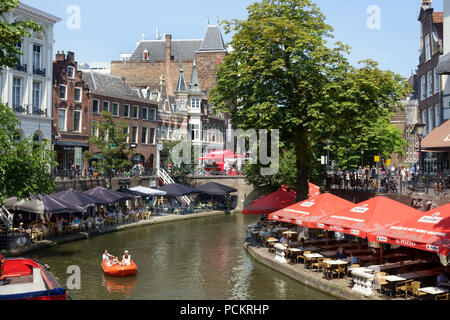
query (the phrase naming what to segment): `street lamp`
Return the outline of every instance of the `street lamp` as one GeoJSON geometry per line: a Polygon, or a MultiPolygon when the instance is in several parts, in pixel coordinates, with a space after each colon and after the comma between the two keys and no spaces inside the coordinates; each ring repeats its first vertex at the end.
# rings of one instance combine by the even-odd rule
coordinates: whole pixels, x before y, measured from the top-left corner
{"type": "Polygon", "coordinates": [[[426,125],[421,122],[419,122],[415,124],[414,132],[415,131],[418,137],[419,141],[419,158],[418,160],[419,164],[418,181],[417,179],[416,189],[422,191],[426,190],[425,189],[425,185],[423,180],[424,168],[424,161],[422,153],[422,142],[424,129],[426,125]]]}
{"type": "Polygon", "coordinates": [[[324,171],[323,175],[324,175],[325,184],[328,188],[327,183],[327,178],[328,172],[327,174],[328,167],[329,155],[330,151],[329,148],[331,144],[328,138],[326,138],[322,140],[322,143],[326,146],[327,150],[327,154],[326,161],[324,167],[324,171]]]}

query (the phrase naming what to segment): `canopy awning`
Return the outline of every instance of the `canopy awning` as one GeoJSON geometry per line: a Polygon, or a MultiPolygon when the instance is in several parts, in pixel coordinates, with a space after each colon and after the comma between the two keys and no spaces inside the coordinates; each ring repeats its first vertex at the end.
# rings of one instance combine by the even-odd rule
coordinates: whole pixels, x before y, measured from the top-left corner
{"type": "Polygon", "coordinates": [[[200,186],[197,188],[207,194],[212,195],[225,195],[232,192],[237,192],[238,190],[234,188],[221,184],[213,182],[211,182],[200,186]]]}
{"type": "Polygon", "coordinates": [[[345,209],[349,209],[354,207],[354,203],[341,198],[329,193],[325,193],[313,198],[300,202],[276,212],[269,215],[269,220],[282,221],[310,228],[320,228],[321,225],[317,223],[322,218],[335,212],[345,209]]]}
{"type": "Polygon", "coordinates": [[[422,150],[431,152],[436,151],[436,152],[443,151],[450,151],[450,119],[445,122],[431,132],[422,140],[422,150]]]}
{"type": "Polygon", "coordinates": [[[159,188],[158,190],[166,192],[166,196],[172,197],[189,195],[191,194],[198,193],[202,193],[202,191],[192,187],[186,185],[178,184],[170,184],[159,188]]]}
{"type": "Polygon", "coordinates": [[[117,192],[99,186],[97,187],[92,189],[85,192],[84,193],[89,195],[93,197],[107,202],[107,204],[111,204],[128,200],[132,200],[136,198],[133,196],[117,192]]]}
{"type": "Polygon", "coordinates": [[[446,255],[450,254],[450,203],[427,212],[417,212],[407,219],[400,221],[385,228],[381,228],[369,235],[369,241],[381,242],[405,246],[446,255]]]}
{"type": "Polygon", "coordinates": [[[71,189],[57,193],[52,195],[52,197],[57,198],[82,207],[88,206],[101,205],[105,205],[109,203],[107,201],[103,199],[95,198],[89,195],[75,190],[71,188],[71,189]]]}
{"type": "Polygon", "coordinates": [[[351,208],[337,211],[320,218],[316,221],[319,228],[332,231],[336,231],[348,234],[362,238],[366,238],[368,235],[381,228],[388,228],[392,225],[399,223],[415,215],[419,211],[409,206],[382,196],[379,196],[352,206],[351,208]]]}
{"type": "Polygon", "coordinates": [[[139,192],[144,194],[148,196],[163,196],[167,194],[165,191],[163,191],[155,189],[139,186],[138,187],[130,188],[130,190],[139,192]]]}
{"type": "Polygon", "coordinates": [[[447,54],[439,56],[439,61],[436,69],[436,73],[440,75],[450,75],[450,53],[447,53],[447,54]]]}
{"type": "Polygon", "coordinates": [[[38,214],[51,214],[74,213],[80,213],[84,211],[84,208],[68,202],[61,199],[54,198],[48,195],[44,196],[40,195],[39,197],[27,200],[23,200],[17,201],[17,198],[10,198],[4,206],[9,210],[20,211],[38,214]]]}

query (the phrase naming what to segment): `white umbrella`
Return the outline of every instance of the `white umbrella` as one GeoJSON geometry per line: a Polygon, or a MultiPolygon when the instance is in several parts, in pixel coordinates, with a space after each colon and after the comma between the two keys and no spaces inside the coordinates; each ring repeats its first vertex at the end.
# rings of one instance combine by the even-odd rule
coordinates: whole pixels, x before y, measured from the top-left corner
{"type": "Polygon", "coordinates": [[[130,190],[135,191],[146,194],[152,196],[163,196],[167,194],[165,191],[158,190],[150,188],[140,186],[138,187],[130,188],[130,190]]]}

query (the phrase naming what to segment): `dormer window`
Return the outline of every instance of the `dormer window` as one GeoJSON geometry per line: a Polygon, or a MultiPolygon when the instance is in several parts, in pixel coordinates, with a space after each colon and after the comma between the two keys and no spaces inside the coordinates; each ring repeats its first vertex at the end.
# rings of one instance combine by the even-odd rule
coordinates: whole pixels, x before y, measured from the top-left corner
{"type": "Polygon", "coordinates": [[[143,60],[148,60],[149,58],[149,54],[148,50],[144,50],[143,55],[143,60]]]}

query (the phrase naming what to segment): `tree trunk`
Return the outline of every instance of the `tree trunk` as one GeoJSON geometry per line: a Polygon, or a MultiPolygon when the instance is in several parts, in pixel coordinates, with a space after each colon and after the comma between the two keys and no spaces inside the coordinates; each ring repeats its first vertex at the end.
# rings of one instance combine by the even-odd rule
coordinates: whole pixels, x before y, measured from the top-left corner
{"type": "Polygon", "coordinates": [[[297,200],[298,202],[306,200],[309,198],[309,190],[308,183],[309,177],[311,173],[312,167],[312,154],[310,149],[308,140],[306,136],[303,127],[298,129],[299,130],[296,136],[296,150],[297,178],[296,188],[297,196],[297,200]]]}

